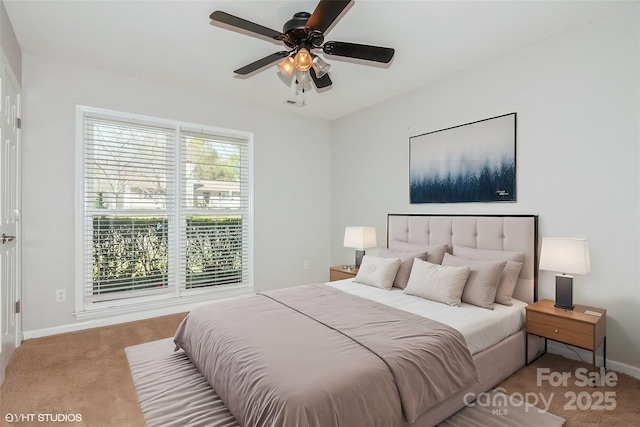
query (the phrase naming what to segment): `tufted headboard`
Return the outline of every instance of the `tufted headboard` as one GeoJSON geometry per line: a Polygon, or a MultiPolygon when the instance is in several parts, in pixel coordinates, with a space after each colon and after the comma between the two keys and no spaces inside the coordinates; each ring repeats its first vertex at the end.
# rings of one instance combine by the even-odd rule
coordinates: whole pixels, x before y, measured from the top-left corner
{"type": "Polygon", "coordinates": [[[427,245],[448,245],[450,252],[454,244],[473,248],[523,252],[525,256],[524,263],[513,296],[517,299],[530,303],[537,301],[538,229],[538,215],[470,215],[388,214],[387,223],[387,246],[391,247],[394,240],[427,245]]]}

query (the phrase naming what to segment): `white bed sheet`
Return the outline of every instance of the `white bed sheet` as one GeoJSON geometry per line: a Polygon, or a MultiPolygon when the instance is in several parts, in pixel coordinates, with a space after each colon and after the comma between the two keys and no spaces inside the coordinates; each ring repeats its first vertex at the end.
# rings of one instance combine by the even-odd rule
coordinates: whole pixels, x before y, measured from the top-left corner
{"type": "Polygon", "coordinates": [[[462,333],[472,354],[473,355],[497,343],[518,331],[524,326],[525,310],[527,303],[514,299],[511,307],[495,303],[494,311],[464,303],[456,307],[406,294],[401,290],[397,288],[386,290],[356,283],[351,278],[339,281],[329,282],[327,284],[343,291],[384,304],[449,325],[462,333]]]}

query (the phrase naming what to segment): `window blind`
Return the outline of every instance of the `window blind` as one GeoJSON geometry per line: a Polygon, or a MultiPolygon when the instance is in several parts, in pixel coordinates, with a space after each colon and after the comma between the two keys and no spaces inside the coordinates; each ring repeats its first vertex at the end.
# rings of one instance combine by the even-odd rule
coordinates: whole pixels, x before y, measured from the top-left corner
{"type": "Polygon", "coordinates": [[[182,129],[181,134],[181,223],[185,225],[180,241],[180,259],[182,279],[182,290],[187,291],[204,287],[248,283],[249,213],[249,153],[247,140],[182,129]]]}
{"type": "Polygon", "coordinates": [[[175,168],[174,153],[175,131],[169,128],[87,116],[84,121],[85,242],[85,279],[84,294],[86,302],[95,302],[141,295],[171,292],[175,272],[170,266],[170,254],[169,229],[174,220],[175,180],[172,172],[175,168]]]}

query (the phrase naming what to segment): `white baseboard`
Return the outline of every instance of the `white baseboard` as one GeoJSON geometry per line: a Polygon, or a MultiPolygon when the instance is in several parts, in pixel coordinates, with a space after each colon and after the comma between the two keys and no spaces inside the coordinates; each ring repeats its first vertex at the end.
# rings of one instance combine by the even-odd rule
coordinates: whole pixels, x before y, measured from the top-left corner
{"type": "MultiPolygon", "coordinates": [[[[573,360],[581,360],[587,363],[592,363],[592,352],[590,351],[572,347],[568,347],[561,343],[549,340],[547,349],[549,353],[554,353],[573,360]]],[[[640,367],[636,367],[607,358],[607,369],[626,374],[634,377],[640,379],[640,367]]],[[[596,356],[596,362],[599,366],[603,366],[603,359],[601,355],[601,349],[596,356]]]]}
{"type": "MultiPolygon", "coordinates": [[[[189,311],[198,306],[214,302],[210,300],[185,303],[174,306],[151,309],[105,317],[95,318],[88,320],[53,327],[23,331],[23,340],[31,339],[94,328],[147,319],[189,311]]],[[[216,302],[238,297],[237,296],[215,300],[216,302]]]]}

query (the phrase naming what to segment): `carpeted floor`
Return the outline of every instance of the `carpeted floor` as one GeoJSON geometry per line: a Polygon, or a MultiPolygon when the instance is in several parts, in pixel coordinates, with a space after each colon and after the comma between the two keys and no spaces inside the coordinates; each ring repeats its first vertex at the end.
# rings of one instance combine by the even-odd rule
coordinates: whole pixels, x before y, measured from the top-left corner
{"type": "Polygon", "coordinates": [[[508,396],[518,392],[524,395],[523,400],[545,409],[554,414],[566,419],[565,427],[592,426],[626,427],[640,426],[640,380],[627,375],[611,371],[594,371],[591,364],[568,359],[554,354],[546,354],[531,365],[522,368],[499,385],[508,396]],[[594,382],[598,383],[597,387],[592,386],[594,382]],[[563,374],[567,380],[560,379],[563,374]]]}
{"type": "Polygon", "coordinates": [[[5,380],[0,391],[0,423],[6,423],[6,414],[13,414],[28,420],[29,414],[80,415],[82,422],[61,423],[15,422],[8,425],[25,426],[41,426],[48,425],[65,426],[126,427],[145,426],[130,373],[124,349],[129,346],[172,336],[185,313],[152,319],[28,340],[24,341],[14,354],[7,369],[5,380]]]}
{"type": "MultiPolygon", "coordinates": [[[[26,341],[16,351],[8,367],[6,378],[0,392],[0,425],[31,426],[53,425],[60,426],[123,426],[132,427],[144,425],[143,419],[123,348],[172,336],[184,314],[159,318],[41,338],[26,341]],[[57,416],[55,423],[38,422],[38,417],[57,416]],[[6,423],[12,416],[23,417],[21,422],[6,423]],[[65,419],[73,421],[74,414],[81,417],[81,422],[58,422],[65,419]]],[[[591,365],[566,359],[549,353],[531,365],[520,370],[499,385],[507,395],[514,395],[533,404],[537,398],[539,407],[550,401],[549,411],[566,419],[568,427],[587,426],[627,426],[640,425],[640,380],[621,374],[616,374],[616,386],[589,387],[580,385],[580,371],[575,370],[591,365]],[[571,375],[564,386],[553,386],[544,379],[538,386],[539,369],[546,368],[553,379],[564,372],[571,375]],[[597,409],[615,407],[611,410],[597,409]]]]}

